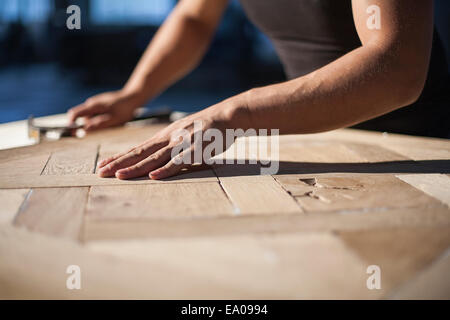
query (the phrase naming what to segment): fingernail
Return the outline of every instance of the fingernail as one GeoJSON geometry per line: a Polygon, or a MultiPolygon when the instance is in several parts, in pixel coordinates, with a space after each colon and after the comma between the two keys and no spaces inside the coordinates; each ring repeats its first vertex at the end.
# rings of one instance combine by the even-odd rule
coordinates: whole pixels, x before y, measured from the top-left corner
{"type": "Polygon", "coordinates": [[[104,168],[100,169],[98,173],[99,173],[100,176],[105,176],[107,172],[107,168],[104,168]]]}
{"type": "Polygon", "coordinates": [[[160,175],[161,174],[161,170],[156,170],[152,172],[151,171],[150,175],[153,179],[153,177],[157,178],[159,174],[160,175]]]}

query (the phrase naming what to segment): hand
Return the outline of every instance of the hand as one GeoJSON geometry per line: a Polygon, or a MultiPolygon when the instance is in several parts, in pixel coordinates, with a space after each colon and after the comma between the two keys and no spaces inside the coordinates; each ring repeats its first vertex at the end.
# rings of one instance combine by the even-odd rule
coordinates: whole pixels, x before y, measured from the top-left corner
{"type": "Polygon", "coordinates": [[[181,170],[191,165],[180,159],[192,159],[194,154],[199,151],[203,156],[202,148],[205,146],[196,142],[199,134],[203,135],[206,130],[213,128],[217,129],[224,133],[227,128],[242,128],[247,122],[246,108],[242,108],[240,104],[233,103],[236,101],[228,100],[206,109],[175,122],[170,125],[145,142],[127,151],[104,160],[99,163],[99,176],[104,177],[115,176],[120,179],[129,179],[148,175],[152,179],[161,179],[172,176],[180,172],[181,170]],[[190,146],[184,148],[180,148],[182,141],[188,141],[190,146]],[[195,130],[198,123],[202,124],[201,133],[195,130]],[[182,130],[188,134],[184,136],[185,140],[178,134],[182,130]],[[172,151],[183,149],[181,153],[172,151]]]}
{"type": "Polygon", "coordinates": [[[85,119],[84,129],[87,131],[91,131],[114,126],[117,126],[133,119],[135,109],[140,106],[139,101],[135,95],[127,94],[122,91],[116,91],[99,94],[88,99],[83,103],[68,110],[69,123],[73,123],[77,118],[84,117],[85,119]]]}

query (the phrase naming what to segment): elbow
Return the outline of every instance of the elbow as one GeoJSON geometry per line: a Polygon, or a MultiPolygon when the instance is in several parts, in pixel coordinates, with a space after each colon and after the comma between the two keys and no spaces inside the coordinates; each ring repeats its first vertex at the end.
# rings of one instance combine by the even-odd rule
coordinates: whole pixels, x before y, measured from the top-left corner
{"type": "Polygon", "coordinates": [[[407,54],[401,54],[390,64],[392,67],[388,77],[392,81],[386,81],[389,83],[396,89],[398,97],[398,103],[402,105],[398,107],[408,106],[416,102],[420,97],[424,89],[427,78],[429,66],[429,55],[425,53],[419,54],[418,53],[414,54],[407,52],[407,54]]]}
{"type": "Polygon", "coordinates": [[[415,103],[419,99],[422,94],[426,81],[428,68],[421,70],[414,70],[414,72],[407,71],[401,72],[401,76],[397,79],[396,84],[398,103],[400,104],[399,107],[407,106],[415,103]]]}
{"type": "Polygon", "coordinates": [[[378,60],[383,67],[381,68],[384,72],[382,79],[384,89],[391,93],[391,97],[398,107],[408,106],[416,102],[422,94],[427,79],[430,57],[430,48],[423,48],[423,50],[411,50],[408,48],[404,48],[395,43],[395,45],[388,46],[379,51],[378,60]]]}

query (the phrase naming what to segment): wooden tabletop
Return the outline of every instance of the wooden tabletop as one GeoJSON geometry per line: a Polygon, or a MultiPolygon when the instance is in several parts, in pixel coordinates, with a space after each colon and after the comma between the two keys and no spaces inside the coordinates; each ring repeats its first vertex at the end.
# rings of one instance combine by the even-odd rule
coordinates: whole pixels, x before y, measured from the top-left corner
{"type": "MultiPolygon", "coordinates": [[[[238,298],[253,299],[350,298],[369,299],[392,298],[450,298],[450,255],[450,141],[352,130],[339,130],[322,134],[280,136],[280,171],[273,175],[259,175],[259,164],[217,166],[161,181],[142,179],[123,181],[113,178],[103,179],[95,175],[97,160],[142,142],[165,125],[111,129],[81,139],[67,138],[59,141],[0,151],[0,298],[116,298],[191,299],[238,298]],[[81,269],[81,290],[66,289],[67,269],[72,264],[81,269]],[[381,288],[369,290],[366,282],[372,273],[370,266],[378,266],[381,273],[381,288]]],[[[258,141],[246,138],[249,145],[258,141]]]]}

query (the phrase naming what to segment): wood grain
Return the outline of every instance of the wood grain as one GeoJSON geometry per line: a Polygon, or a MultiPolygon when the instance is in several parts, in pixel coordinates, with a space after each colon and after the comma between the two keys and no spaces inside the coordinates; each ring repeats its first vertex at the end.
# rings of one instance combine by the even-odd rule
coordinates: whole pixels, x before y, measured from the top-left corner
{"type": "Polygon", "coordinates": [[[29,189],[12,189],[8,190],[0,190],[0,224],[10,224],[14,219],[21,206],[25,200],[28,193],[29,193],[29,189]]]}
{"type": "Polygon", "coordinates": [[[450,300],[450,278],[448,275],[450,268],[450,253],[447,251],[426,269],[404,285],[394,291],[389,297],[391,299],[407,299],[426,300],[424,299],[433,300],[450,300]]]}
{"type": "Polygon", "coordinates": [[[316,141],[300,141],[284,144],[280,146],[280,161],[302,162],[333,163],[333,162],[346,163],[364,162],[365,161],[362,157],[355,153],[350,151],[348,147],[345,144],[318,140],[316,141]]]}
{"type": "Polygon", "coordinates": [[[440,174],[418,174],[414,175],[398,175],[397,177],[403,181],[407,183],[433,197],[443,202],[448,206],[450,206],[450,177],[446,175],[440,174]]]}
{"type": "MultiPolygon", "coordinates": [[[[446,140],[349,130],[307,135],[280,136],[280,171],[273,176],[261,176],[261,163],[218,166],[202,171],[193,171],[162,181],[154,181],[147,178],[128,181],[100,178],[93,173],[98,150],[100,159],[123,151],[150,138],[166,125],[151,126],[115,128],[93,133],[82,139],[69,138],[28,147],[0,151],[0,298],[87,298],[220,299],[379,298],[448,297],[448,284],[446,280],[448,248],[450,244],[450,216],[448,182],[450,170],[450,142],[446,140]],[[67,266],[73,264],[82,267],[83,291],[70,291],[65,288],[67,266]],[[382,271],[382,290],[368,290],[366,269],[369,264],[379,264],[382,271]]],[[[254,147],[262,138],[244,138],[247,147],[254,147]]],[[[246,160],[252,156],[247,149],[246,160]]],[[[263,159],[270,156],[271,147],[263,159]]]]}
{"type": "Polygon", "coordinates": [[[62,237],[73,239],[79,239],[81,225],[89,188],[59,188],[33,189],[26,203],[18,214],[14,222],[14,226],[23,227],[29,230],[38,232],[53,236],[62,237]]]}
{"type": "Polygon", "coordinates": [[[87,146],[86,145],[81,148],[76,148],[52,153],[49,160],[42,173],[42,175],[68,175],[85,174],[94,173],[96,167],[96,163],[98,151],[98,146],[94,145],[87,146]]]}
{"type": "Polygon", "coordinates": [[[390,229],[369,230],[359,231],[339,232],[340,238],[362,258],[370,265],[377,265],[381,268],[382,278],[382,286],[393,289],[423,270],[442,254],[450,245],[450,227],[438,227],[428,228],[418,227],[416,228],[390,229]]]}
{"type": "Polygon", "coordinates": [[[418,207],[437,203],[434,199],[391,175],[319,174],[321,175],[295,175],[275,176],[276,180],[280,182],[287,191],[297,199],[303,209],[308,212],[347,211],[365,211],[373,209],[385,210],[391,208],[399,208],[418,207]]]}
{"type": "Polygon", "coordinates": [[[0,160],[0,184],[6,184],[10,181],[14,181],[17,176],[33,176],[40,175],[44,168],[49,158],[50,153],[29,153],[31,154],[19,155],[12,155],[0,160]]]}
{"type": "Polygon", "coordinates": [[[327,213],[280,215],[242,215],[226,217],[219,217],[212,219],[175,219],[153,220],[145,219],[109,220],[100,220],[88,219],[83,230],[83,242],[114,239],[118,240],[156,238],[174,238],[213,237],[231,235],[287,233],[298,232],[330,232],[342,230],[347,231],[356,231],[386,228],[439,227],[450,226],[450,210],[445,205],[428,207],[388,209],[376,211],[356,212],[341,214],[337,214],[333,212],[327,213]]]}
{"type": "Polygon", "coordinates": [[[137,186],[96,186],[91,188],[87,209],[87,218],[107,220],[114,219],[183,219],[197,217],[212,217],[232,215],[233,209],[225,194],[217,182],[211,183],[187,184],[135,185],[137,186]]]}
{"type": "Polygon", "coordinates": [[[269,214],[297,214],[302,212],[300,208],[293,198],[270,176],[245,176],[241,177],[220,177],[220,182],[228,196],[235,206],[235,214],[250,214],[254,215],[269,214]]]}
{"type": "MultiPolygon", "coordinates": [[[[367,290],[366,285],[365,263],[344,246],[337,237],[327,233],[309,234],[293,233],[295,234],[285,234],[227,237],[161,240],[122,242],[107,242],[89,243],[88,248],[99,253],[109,253],[120,259],[139,262],[151,261],[158,257],[160,263],[170,266],[178,266],[187,270],[196,271],[211,281],[210,299],[217,296],[214,286],[215,282],[224,283],[241,290],[245,297],[269,299],[274,298],[298,299],[307,298],[349,298],[356,297],[369,299],[378,297],[383,293],[367,290]]],[[[196,296],[195,289],[192,294],[196,296]]]]}
{"type": "Polygon", "coordinates": [[[387,149],[383,147],[376,145],[357,143],[346,143],[345,146],[352,152],[356,154],[367,162],[382,162],[393,161],[412,160],[406,156],[392,150],[387,149]]]}
{"type": "Polygon", "coordinates": [[[169,178],[162,180],[152,180],[147,177],[139,178],[131,180],[121,180],[114,178],[101,178],[96,174],[59,175],[47,175],[37,176],[19,175],[13,178],[15,179],[0,180],[0,189],[15,189],[27,187],[34,188],[76,187],[91,186],[137,185],[181,183],[191,183],[214,182],[218,181],[212,170],[204,170],[185,173],[169,178]]]}
{"type": "Polygon", "coordinates": [[[5,299],[23,298],[60,299],[256,299],[344,298],[378,298],[381,292],[368,291],[365,287],[366,274],[360,259],[345,247],[339,239],[329,234],[301,234],[254,237],[227,237],[214,240],[200,239],[169,241],[165,240],[136,243],[104,243],[83,248],[64,239],[56,240],[42,235],[29,233],[24,230],[0,227],[0,282],[2,286],[0,298],[5,299]],[[68,276],[65,272],[69,265],[79,265],[82,273],[82,290],[67,290],[65,284],[68,276]]]}

